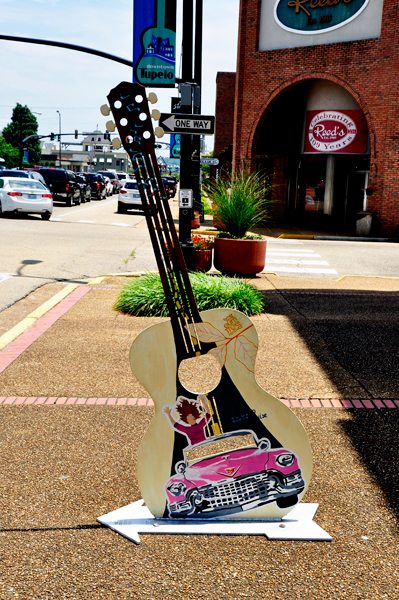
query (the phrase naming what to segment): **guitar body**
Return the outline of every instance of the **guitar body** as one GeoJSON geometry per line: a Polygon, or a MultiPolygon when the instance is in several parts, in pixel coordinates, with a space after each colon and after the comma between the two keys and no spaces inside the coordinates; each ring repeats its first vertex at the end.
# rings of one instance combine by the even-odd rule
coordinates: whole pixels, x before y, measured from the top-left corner
{"type": "MultiPolygon", "coordinates": [[[[172,327],[169,320],[152,326],[141,333],[132,344],[130,355],[132,371],[154,400],[155,414],[140,446],[137,465],[139,485],[145,502],[155,517],[199,518],[281,518],[302,498],[310,481],[312,469],[312,457],[307,435],[299,420],[287,406],[261,388],[255,380],[254,367],[258,343],[256,329],[248,317],[238,311],[227,309],[214,309],[200,313],[202,322],[190,327],[190,333],[210,348],[209,353],[216,357],[222,368],[222,376],[218,385],[207,394],[210,410],[196,417],[203,425],[200,437],[193,435],[189,424],[179,417],[177,398],[185,398],[198,406],[199,394],[184,389],[178,378],[178,363],[172,327]],[[249,447],[213,454],[211,458],[188,461],[186,453],[197,446],[204,450],[208,444],[241,436],[251,434],[255,442],[249,447]]],[[[197,433],[202,427],[197,423],[197,433]]],[[[200,400],[201,407],[207,403],[200,400]]]]}

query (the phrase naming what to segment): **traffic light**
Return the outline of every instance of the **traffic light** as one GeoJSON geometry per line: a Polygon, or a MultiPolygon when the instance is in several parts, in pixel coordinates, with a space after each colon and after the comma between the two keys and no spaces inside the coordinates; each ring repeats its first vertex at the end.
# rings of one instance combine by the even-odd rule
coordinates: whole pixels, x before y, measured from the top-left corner
{"type": "Polygon", "coordinates": [[[75,139],[78,139],[78,131],[79,130],[75,129],[75,139]]]}
{"type": "Polygon", "coordinates": [[[55,137],[55,135],[52,131],[50,135],[51,142],[52,141],[54,141],[55,137]]]}
{"type": "Polygon", "coordinates": [[[105,140],[109,140],[110,142],[110,133],[106,130],[104,134],[104,138],[105,140]]]}

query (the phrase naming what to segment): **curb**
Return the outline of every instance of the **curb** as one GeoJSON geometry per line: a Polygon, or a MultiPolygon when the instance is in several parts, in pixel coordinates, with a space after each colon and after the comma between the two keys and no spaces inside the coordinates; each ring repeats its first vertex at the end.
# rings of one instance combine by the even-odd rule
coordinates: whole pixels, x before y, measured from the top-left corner
{"type": "Polygon", "coordinates": [[[19,324],[2,337],[8,342],[7,347],[3,348],[0,353],[0,374],[13,362],[60,318],[70,310],[86,293],[90,292],[92,288],[84,286],[74,286],[72,291],[68,285],[62,292],[57,294],[50,300],[34,311],[31,315],[41,315],[33,321],[31,317],[27,317],[19,324]],[[63,292],[66,297],[60,301],[59,295],[63,292]]]}
{"type": "Polygon", "coordinates": [[[28,329],[30,327],[40,318],[75,290],[79,286],[76,284],[70,284],[36,309],[10,330],[0,337],[0,351],[2,350],[28,329]]]}
{"type": "Polygon", "coordinates": [[[343,241],[366,242],[382,242],[399,243],[399,238],[379,238],[357,237],[335,236],[302,235],[300,234],[282,234],[275,239],[303,239],[307,240],[328,241],[343,241]]]}
{"type": "MultiPolygon", "coordinates": [[[[34,396],[26,397],[10,396],[12,397],[0,397],[0,405],[3,406],[43,405],[48,406],[95,406],[154,406],[153,398],[147,397],[137,398],[99,397],[38,397],[34,396]]],[[[332,409],[395,409],[399,408],[399,399],[381,399],[314,399],[283,398],[279,400],[291,408],[332,409]]]]}

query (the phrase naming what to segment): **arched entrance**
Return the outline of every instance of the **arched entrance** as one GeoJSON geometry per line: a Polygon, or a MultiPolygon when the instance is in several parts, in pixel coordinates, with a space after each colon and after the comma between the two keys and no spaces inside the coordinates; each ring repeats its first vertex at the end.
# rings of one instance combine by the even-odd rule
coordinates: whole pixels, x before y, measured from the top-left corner
{"type": "Polygon", "coordinates": [[[268,111],[258,132],[255,152],[257,167],[268,171],[271,178],[274,215],[280,219],[303,223],[316,227],[327,225],[339,229],[353,229],[359,212],[367,210],[367,191],[370,163],[370,145],[367,124],[362,110],[351,94],[342,87],[326,79],[312,79],[295,84],[277,98],[268,111]]]}

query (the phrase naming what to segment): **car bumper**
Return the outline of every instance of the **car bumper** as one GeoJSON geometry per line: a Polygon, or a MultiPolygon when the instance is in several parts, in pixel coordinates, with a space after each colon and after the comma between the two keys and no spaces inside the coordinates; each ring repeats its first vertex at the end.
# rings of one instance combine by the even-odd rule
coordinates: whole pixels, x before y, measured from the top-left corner
{"type": "Polygon", "coordinates": [[[17,200],[2,200],[2,210],[5,212],[12,212],[35,213],[53,213],[53,201],[51,200],[46,201],[40,200],[41,201],[17,200]]]}

